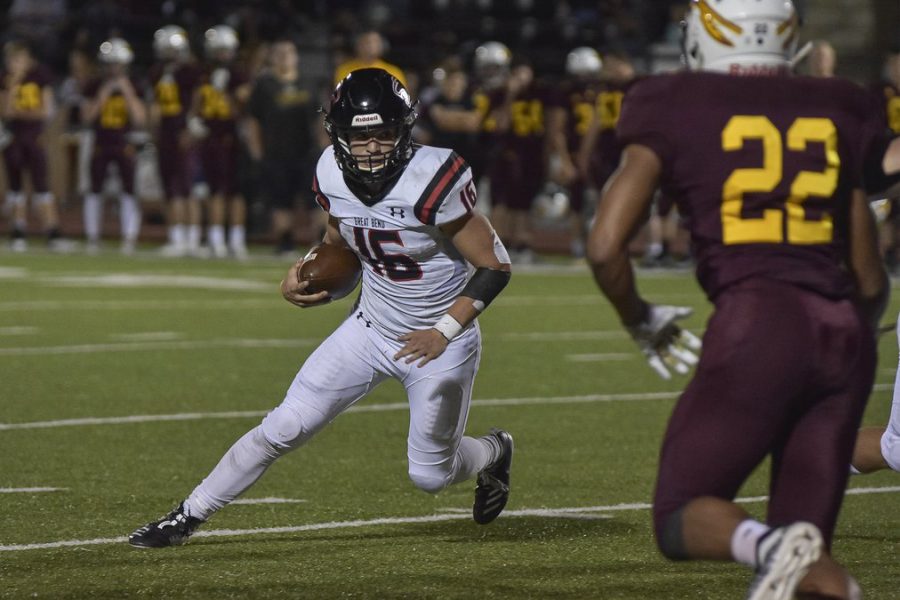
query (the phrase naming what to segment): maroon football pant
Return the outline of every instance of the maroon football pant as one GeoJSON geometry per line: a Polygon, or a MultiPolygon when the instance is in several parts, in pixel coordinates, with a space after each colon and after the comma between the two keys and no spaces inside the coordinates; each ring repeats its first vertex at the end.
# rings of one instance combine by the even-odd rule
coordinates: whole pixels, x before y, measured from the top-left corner
{"type": "Polygon", "coordinates": [[[757,279],[740,283],[720,294],[704,337],[704,347],[696,374],[674,408],[663,443],[654,503],[654,523],[659,540],[670,515],[693,499],[704,495],[732,500],[743,483],[768,454],[773,456],[767,522],[775,527],[803,519],[817,525],[829,545],[845,490],[856,433],[873,381],[876,358],[874,335],[849,300],[835,301],[788,284],[757,279]]]}
{"type": "Polygon", "coordinates": [[[10,144],[3,150],[3,154],[6,170],[9,190],[15,192],[22,191],[23,174],[26,170],[30,176],[34,193],[43,193],[49,190],[47,182],[47,165],[46,154],[43,148],[35,138],[16,136],[10,144]]]}
{"type": "Polygon", "coordinates": [[[124,192],[128,194],[134,194],[135,161],[133,148],[129,146],[107,146],[99,144],[95,146],[90,166],[91,188],[92,193],[99,194],[102,190],[104,180],[108,173],[109,166],[113,164],[117,165],[124,192]]]}
{"type": "Polygon", "coordinates": [[[208,185],[212,195],[222,194],[226,197],[234,196],[238,191],[237,183],[238,155],[239,150],[235,136],[230,134],[215,136],[211,134],[202,143],[200,153],[204,179],[208,185]]]}
{"type": "Polygon", "coordinates": [[[158,162],[161,179],[166,199],[170,200],[174,198],[188,198],[190,194],[191,182],[191,173],[190,169],[192,162],[190,153],[183,149],[176,135],[161,135],[159,140],[158,153],[158,162]]]}

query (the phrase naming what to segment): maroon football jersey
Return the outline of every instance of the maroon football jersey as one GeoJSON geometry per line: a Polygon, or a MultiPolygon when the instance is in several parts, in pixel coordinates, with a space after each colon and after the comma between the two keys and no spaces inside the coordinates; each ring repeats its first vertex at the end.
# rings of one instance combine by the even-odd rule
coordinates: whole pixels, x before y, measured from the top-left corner
{"type": "MultiPolygon", "coordinates": [[[[4,91],[13,95],[12,102],[16,110],[26,111],[43,109],[43,93],[45,86],[50,85],[51,81],[49,73],[42,66],[34,65],[19,82],[10,88],[8,73],[3,73],[0,77],[0,83],[4,91]]],[[[9,130],[17,137],[37,137],[43,129],[44,123],[43,119],[36,120],[32,119],[12,118],[5,123],[9,130]]]]}
{"type": "Polygon", "coordinates": [[[565,100],[559,93],[538,83],[532,83],[515,97],[510,106],[510,128],[503,136],[501,144],[503,151],[515,153],[522,164],[541,169],[544,161],[544,146],[545,120],[547,112],[554,107],[565,107],[565,100]]]}
{"type": "Polygon", "coordinates": [[[149,78],[152,86],[154,100],[158,108],[160,116],[160,135],[165,136],[174,136],[184,129],[186,122],[186,115],[189,110],[192,96],[200,75],[198,68],[192,64],[181,64],[169,62],[156,64],[151,70],[149,78]]]}
{"type": "Polygon", "coordinates": [[[599,129],[595,150],[596,160],[591,164],[602,173],[600,180],[604,181],[617,168],[620,161],[622,148],[616,134],[616,129],[620,116],[624,97],[633,82],[603,82],[596,96],[596,113],[599,129]]]}
{"type": "Polygon", "coordinates": [[[674,199],[690,230],[696,256],[698,280],[711,299],[731,284],[756,276],[789,282],[829,297],[848,297],[854,285],[843,263],[847,239],[847,215],[852,189],[862,187],[863,164],[870,159],[883,133],[883,122],[872,94],[844,80],[801,77],[738,76],[687,72],[650,77],[634,85],[626,96],[618,132],[622,144],[642,144],[655,152],[663,164],[662,187],[674,199]]]}
{"type": "Polygon", "coordinates": [[[243,74],[233,67],[223,67],[207,66],[202,73],[199,83],[200,104],[199,114],[209,129],[210,137],[214,138],[234,134],[238,110],[235,94],[238,88],[245,83],[246,79],[243,74]]]}
{"type": "Polygon", "coordinates": [[[883,112],[889,128],[896,135],[900,135],[900,88],[889,82],[883,82],[873,86],[873,91],[876,95],[880,104],[883,106],[883,112]]]}
{"type": "MultiPolygon", "coordinates": [[[[126,99],[122,93],[116,91],[109,95],[101,107],[98,115],[93,124],[95,135],[95,145],[109,147],[119,147],[127,145],[127,136],[132,126],[126,99]]],[[[93,80],[86,85],[84,95],[88,98],[95,98],[99,96],[100,90],[105,82],[101,77],[93,80]]],[[[138,87],[135,81],[129,78],[136,95],[138,87]]]]}
{"type": "Polygon", "coordinates": [[[600,90],[600,83],[596,81],[572,80],[563,84],[563,95],[566,100],[567,115],[566,124],[566,137],[569,150],[575,153],[580,147],[582,139],[588,130],[597,113],[598,97],[600,90]]]}

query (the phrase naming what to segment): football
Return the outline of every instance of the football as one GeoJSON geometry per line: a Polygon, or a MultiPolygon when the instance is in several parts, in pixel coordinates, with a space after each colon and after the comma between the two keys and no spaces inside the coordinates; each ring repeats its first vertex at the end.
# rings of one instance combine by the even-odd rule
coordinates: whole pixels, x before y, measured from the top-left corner
{"type": "Polygon", "coordinates": [[[309,281],[306,293],[313,294],[323,291],[329,292],[330,297],[335,300],[345,297],[355,289],[361,277],[362,269],[356,254],[347,247],[323,243],[312,248],[305,257],[298,271],[298,281],[309,281]]]}

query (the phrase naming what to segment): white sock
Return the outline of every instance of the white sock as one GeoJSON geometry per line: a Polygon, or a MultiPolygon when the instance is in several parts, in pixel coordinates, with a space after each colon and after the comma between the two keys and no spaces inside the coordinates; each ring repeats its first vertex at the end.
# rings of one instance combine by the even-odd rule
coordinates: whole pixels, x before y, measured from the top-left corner
{"type": "Polygon", "coordinates": [[[228,245],[232,248],[241,248],[245,246],[245,225],[234,225],[229,228],[229,240],[228,245]]]}
{"type": "Polygon", "coordinates": [[[850,474],[853,475],[858,475],[862,473],[855,467],[851,464],[849,467],[850,474]]]}
{"type": "Polygon", "coordinates": [[[120,198],[120,218],[122,238],[126,241],[132,242],[137,240],[141,224],[141,215],[140,208],[134,196],[127,194],[122,194],[120,198]]]}
{"type": "Polygon", "coordinates": [[[474,438],[466,436],[461,439],[456,455],[457,467],[456,474],[452,482],[453,483],[469,480],[493,462],[499,454],[499,448],[495,449],[488,437],[474,438]]]}
{"type": "MultiPolygon", "coordinates": [[[[883,458],[890,468],[895,471],[900,471],[900,390],[897,386],[900,381],[900,368],[898,368],[895,380],[891,411],[886,429],[880,441],[881,451],[883,458]]],[[[898,339],[900,339],[900,331],[898,331],[898,339]]]]}
{"type": "Polygon", "coordinates": [[[99,241],[101,231],[102,209],[102,202],[98,194],[90,193],[85,195],[83,207],[83,215],[86,239],[91,242],[95,242],[99,241]]]}
{"type": "Polygon", "coordinates": [[[49,192],[36,193],[34,196],[34,200],[36,205],[43,205],[52,204],[54,199],[53,193],[48,191],[49,192]]]}
{"type": "Polygon", "coordinates": [[[225,246],[225,237],[224,226],[220,225],[211,225],[208,229],[208,241],[210,246],[216,247],[225,246]]]}
{"type": "Polygon", "coordinates": [[[193,224],[187,226],[187,236],[186,236],[188,248],[194,249],[199,248],[201,239],[201,229],[200,225],[193,224]]]}
{"type": "Polygon", "coordinates": [[[732,534],[731,543],[731,551],[732,555],[737,562],[756,568],[757,560],[756,551],[759,540],[772,529],[770,527],[753,519],[746,519],[740,523],[732,534]]]}
{"type": "Polygon", "coordinates": [[[19,191],[8,191],[6,194],[6,208],[11,211],[13,207],[21,205],[25,203],[25,197],[23,192],[19,191]]]}
{"type": "Polygon", "coordinates": [[[194,489],[184,503],[185,514],[205,521],[214,513],[232,501],[257,481],[276,458],[287,452],[289,448],[279,450],[266,439],[261,426],[257,426],[236,441],[206,478],[194,489]]]}
{"type": "Polygon", "coordinates": [[[174,224],[169,227],[169,243],[175,247],[184,247],[186,244],[186,232],[184,224],[174,224]]]}

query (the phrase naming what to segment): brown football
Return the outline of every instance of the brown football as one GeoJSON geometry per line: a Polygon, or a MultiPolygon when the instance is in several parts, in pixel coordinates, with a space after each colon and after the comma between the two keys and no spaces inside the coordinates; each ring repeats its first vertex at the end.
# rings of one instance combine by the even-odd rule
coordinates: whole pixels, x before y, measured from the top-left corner
{"type": "Polygon", "coordinates": [[[332,299],[336,300],[344,297],[351,293],[357,286],[361,277],[362,271],[361,265],[355,253],[347,247],[323,243],[312,248],[308,253],[298,272],[299,281],[310,281],[305,293],[313,294],[323,291],[327,291],[332,299]]]}

